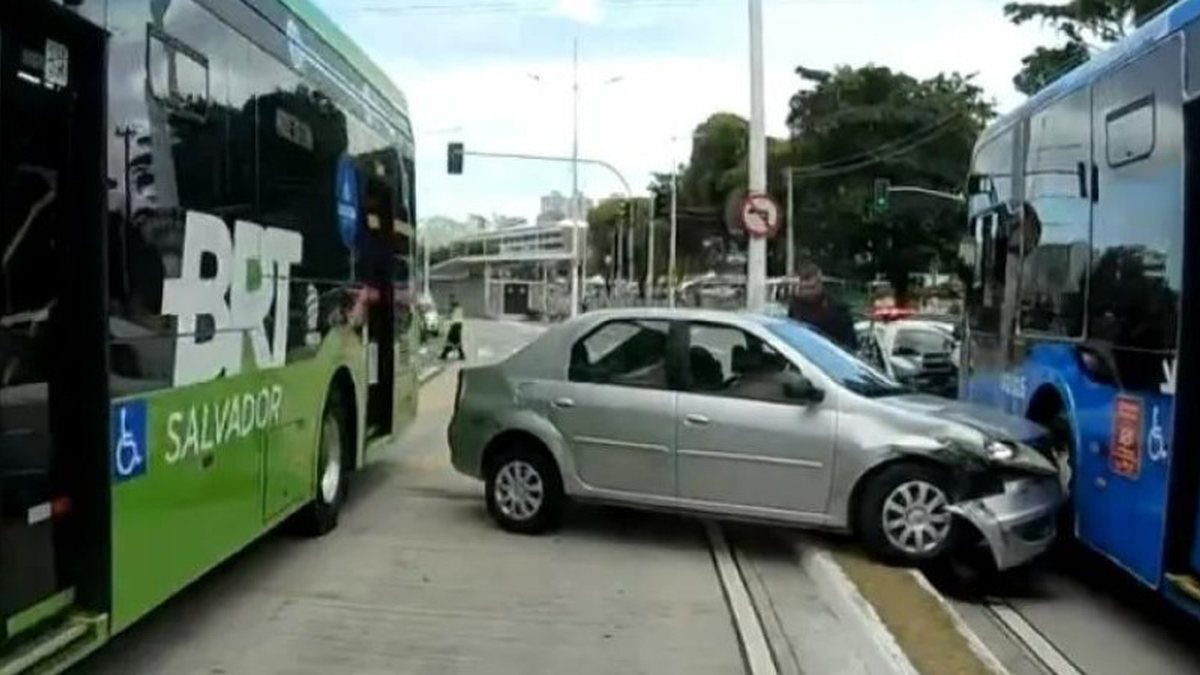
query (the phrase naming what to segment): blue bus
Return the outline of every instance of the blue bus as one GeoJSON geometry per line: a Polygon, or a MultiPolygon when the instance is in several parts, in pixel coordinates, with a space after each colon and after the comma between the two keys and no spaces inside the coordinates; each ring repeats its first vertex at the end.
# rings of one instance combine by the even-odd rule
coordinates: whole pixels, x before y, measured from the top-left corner
{"type": "Polygon", "coordinates": [[[1154,17],[1109,50],[1066,75],[990,126],[976,144],[968,186],[968,232],[959,248],[970,269],[964,330],[965,364],[961,396],[1037,420],[1058,434],[1061,463],[1073,494],[1067,517],[1077,539],[1193,614],[1200,616],[1200,427],[1190,422],[1200,400],[1198,313],[1185,308],[1200,301],[1200,75],[1200,0],[1182,0],[1154,17]]]}

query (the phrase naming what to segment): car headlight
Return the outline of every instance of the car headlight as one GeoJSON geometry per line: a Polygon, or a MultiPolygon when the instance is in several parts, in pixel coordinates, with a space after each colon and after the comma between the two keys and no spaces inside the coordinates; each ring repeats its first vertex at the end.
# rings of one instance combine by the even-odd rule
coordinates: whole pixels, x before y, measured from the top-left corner
{"type": "Polygon", "coordinates": [[[1012,460],[1016,454],[1016,449],[1011,444],[999,441],[990,441],[985,444],[984,449],[989,460],[1002,462],[1012,460]]]}

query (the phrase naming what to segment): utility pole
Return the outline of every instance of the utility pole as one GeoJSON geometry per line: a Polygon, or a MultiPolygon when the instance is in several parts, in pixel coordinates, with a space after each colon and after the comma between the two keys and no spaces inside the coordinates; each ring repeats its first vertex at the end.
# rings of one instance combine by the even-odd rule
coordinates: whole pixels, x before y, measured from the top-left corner
{"type": "Polygon", "coordinates": [[[785,172],[787,191],[787,211],[784,221],[784,230],[786,238],[786,268],[783,276],[787,277],[795,274],[795,244],[794,240],[795,232],[795,212],[793,173],[791,167],[786,167],[785,172]]]}
{"type": "MultiPolygon", "coordinates": [[[[748,0],[750,44],[750,70],[751,112],[749,146],[749,177],[748,185],[750,194],[764,193],[767,187],[766,172],[766,145],[762,42],[762,0],[748,0]]],[[[747,308],[753,311],[763,310],[766,303],[766,238],[750,236],[747,268],[747,308]]]]}
{"type": "Polygon", "coordinates": [[[669,228],[668,290],[669,294],[669,307],[674,308],[676,304],[676,285],[677,281],[676,272],[677,252],[677,221],[678,199],[678,162],[672,144],[672,159],[670,197],[669,228]]]}
{"type": "Polygon", "coordinates": [[[631,200],[629,212],[630,216],[625,240],[627,252],[626,273],[627,281],[631,283],[636,281],[635,247],[636,217],[636,202],[631,200]]]}
{"type": "Polygon", "coordinates": [[[572,88],[573,113],[572,166],[572,190],[569,209],[572,222],[572,247],[570,293],[570,317],[578,316],[580,300],[580,245],[579,241],[582,228],[580,226],[578,176],[579,140],[578,136],[579,128],[578,100],[579,96],[578,68],[579,62],[579,52],[578,37],[573,40],[573,65],[572,88]]]}
{"type": "Polygon", "coordinates": [[[653,300],[654,287],[655,283],[654,272],[655,239],[654,235],[656,210],[655,209],[656,193],[652,190],[649,197],[649,210],[647,220],[648,239],[647,242],[646,281],[647,295],[649,299],[653,300]]]}

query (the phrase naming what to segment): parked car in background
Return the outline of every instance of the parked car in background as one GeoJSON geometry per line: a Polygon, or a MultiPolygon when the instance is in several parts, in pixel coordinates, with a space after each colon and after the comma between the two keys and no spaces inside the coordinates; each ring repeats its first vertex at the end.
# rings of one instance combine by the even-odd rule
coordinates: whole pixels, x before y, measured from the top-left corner
{"type": "Polygon", "coordinates": [[[883,319],[874,318],[855,323],[860,356],[893,379],[918,391],[953,398],[957,397],[960,343],[956,336],[953,324],[942,320],[917,318],[883,319]]]}
{"type": "Polygon", "coordinates": [[[442,330],[442,319],[438,311],[436,304],[431,297],[425,296],[418,302],[418,307],[420,322],[421,336],[423,340],[440,335],[442,330]]]}
{"type": "Polygon", "coordinates": [[[521,533],[541,532],[559,523],[566,499],[615,503],[693,513],[851,531],[876,555],[914,565],[935,560],[958,546],[982,546],[1000,570],[1022,564],[1045,550],[1055,536],[1055,517],[1062,493],[1046,430],[1026,420],[947,399],[917,394],[798,322],[768,316],[697,309],[642,309],[596,311],[554,327],[501,364],[462,369],[448,433],[452,462],[458,471],[485,481],[487,510],[502,528],[521,533]]]}

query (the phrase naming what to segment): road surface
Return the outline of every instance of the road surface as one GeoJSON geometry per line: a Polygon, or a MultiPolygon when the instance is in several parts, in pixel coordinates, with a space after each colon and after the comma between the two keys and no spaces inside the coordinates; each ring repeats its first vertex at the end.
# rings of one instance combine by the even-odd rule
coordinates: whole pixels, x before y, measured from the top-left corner
{"type": "Polygon", "coordinates": [[[1097,557],[1081,551],[1053,556],[1035,568],[1016,575],[993,588],[987,597],[954,601],[961,615],[1015,675],[1050,672],[1058,674],[1121,675],[1131,674],[1179,675],[1200,673],[1200,640],[1195,639],[1200,623],[1170,605],[1097,557]]]}
{"type": "MultiPolygon", "coordinates": [[[[707,528],[698,520],[609,508],[575,507],[562,531],[538,538],[507,534],[492,526],[483,507],[480,485],[451,471],[444,437],[455,387],[455,364],[423,388],[419,418],[390,457],[356,477],[338,529],[317,541],[272,534],[231,560],[117,638],[77,670],[89,673],[321,673],[660,673],[743,673],[750,657],[766,658],[779,673],[819,672],[870,673],[860,643],[825,604],[797,564],[795,549],[763,527],[717,530],[733,547],[725,559],[715,554],[707,528]],[[741,612],[754,626],[737,620],[720,569],[730,572],[752,603],[741,612]],[[768,653],[752,648],[750,627],[765,641],[768,653]]],[[[466,339],[470,360],[503,358],[537,333],[535,326],[470,322],[466,339]]]]}

